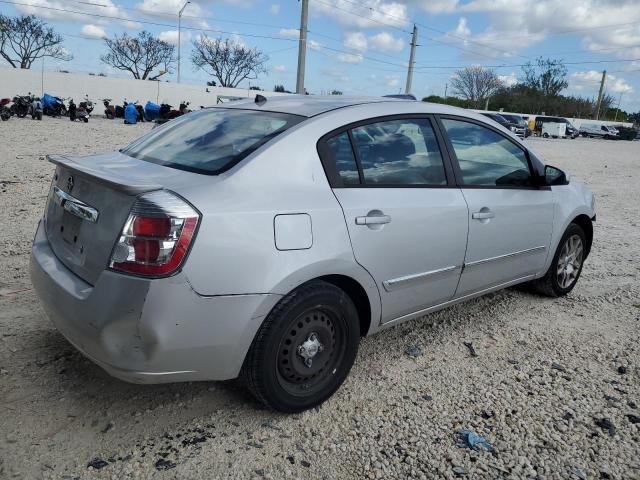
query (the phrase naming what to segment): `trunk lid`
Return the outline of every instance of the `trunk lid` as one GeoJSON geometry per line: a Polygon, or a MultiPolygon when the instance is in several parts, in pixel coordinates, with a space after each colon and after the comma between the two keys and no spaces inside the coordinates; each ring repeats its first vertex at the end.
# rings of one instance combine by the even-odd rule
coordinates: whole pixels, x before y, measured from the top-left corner
{"type": "Polygon", "coordinates": [[[170,178],[169,169],[131,158],[118,152],[108,154],[84,157],[48,156],[48,160],[57,165],[49,193],[44,218],[47,237],[54,253],[70,270],[93,286],[102,272],[108,267],[113,247],[121,232],[130,210],[138,195],[163,188],[164,184],[158,180],[170,178]]]}

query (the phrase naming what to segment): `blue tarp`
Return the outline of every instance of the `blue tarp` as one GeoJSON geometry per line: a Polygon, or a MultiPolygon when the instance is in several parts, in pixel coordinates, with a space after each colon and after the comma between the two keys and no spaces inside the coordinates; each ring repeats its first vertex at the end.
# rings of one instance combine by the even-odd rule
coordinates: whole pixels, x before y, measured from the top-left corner
{"type": "Polygon", "coordinates": [[[56,105],[62,101],[57,97],[45,93],[42,98],[42,103],[43,107],[51,107],[56,105]]]}
{"type": "Polygon", "coordinates": [[[128,103],[124,110],[124,115],[125,123],[130,124],[136,124],[137,122],[138,113],[136,108],[134,104],[132,103],[128,103]]]}
{"type": "Polygon", "coordinates": [[[155,120],[155,119],[159,118],[160,110],[160,106],[152,102],[148,101],[145,106],[144,110],[145,114],[145,119],[149,121],[155,120]]]}

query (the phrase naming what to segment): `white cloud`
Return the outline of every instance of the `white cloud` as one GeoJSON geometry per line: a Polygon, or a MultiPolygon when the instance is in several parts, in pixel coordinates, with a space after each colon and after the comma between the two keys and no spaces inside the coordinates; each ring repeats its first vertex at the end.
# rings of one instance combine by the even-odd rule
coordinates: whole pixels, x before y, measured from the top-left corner
{"type": "Polygon", "coordinates": [[[369,44],[372,50],[375,50],[381,52],[399,52],[403,50],[404,46],[404,41],[400,38],[396,38],[391,34],[387,32],[382,32],[369,38],[369,44]]]}
{"type": "MultiPolygon", "coordinates": [[[[600,84],[603,72],[594,70],[581,72],[575,72],[569,75],[569,85],[570,89],[587,94],[597,94],[600,84]]],[[[609,74],[606,79],[605,84],[605,91],[611,93],[629,93],[634,91],[633,87],[624,80],[613,75],[609,74]]]]}
{"type": "Polygon", "coordinates": [[[278,4],[272,4],[269,9],[269,13],[272,15],[278,15],[280,12],[280,5],[278,4]]]}
{"type": "MultiPolygon", "coordinates": [[[[101,15],[129,19],[129,15],[110,0],[101,0],[99,4],[91,5],[91,2],[70,4],[65,0],[31,0],[26,4],[15,5],[15,8],[22,13],[35,15],[48,20],[56,20],[68,22],[80,22],[85,23],[90,17],[82,13],[101,15]],[[63,10],[72,10],[79,13],[72,13],[63,10]],[[46,8],[37,8],[39,7],[48,7],[46,8]]],[[[93,24],[105,25],[110,22],[106,19],[97,18],[92,20],[93,24]]],[[[139,28],[141,25],[136,22],[131,24],[131,28],[139,28]]],[[[119,22],[126,27],[129,22],[125,20],[119,22]]]]}
{"type": "Polygon", "coordinates": [[[409,24],[407,5],[398,1],[374,0],[363,0],[357,3],[352,0],[330,0],[325,2],[310,2],[310,6],[312,14],[329,16],[341,24],[346,26],[362,28],[378,28],[384,24],[396,26],[405,26],[409,24]]]}
{"type": "MultiPolygon", "coordinates": [[[[135,5],[135,8],[144,13],[153,14],[160,12],[175,12],[176,18],[179,11],[184,5],[184,0],[143,0],[135,5]]],[[[206,13],[198,3],[190,2],[185,8],[183,12],[182,21],[183,25],[188,24],[202,28],[210,28],[205,20],[201,18],[206,13]]],[[[158,17],[150,16],[153,21],[158,21],[158,17]]]]}
{"type": "MultiPolygon", "coordinates": [[[[159,39],[168,43],[176,45],[178,44],[178,30],[171,30],[169,31],[164,31],[159,33],[158,36],[159,39]]],[[[191,38],[191,32],[187,31],[182,31],[181,33],[180,40],[182,44],[189,42],[191,38]]]]}
{"type": "Polygon", "coordinates": [[[344,46],[350,49],[361,51],[366,51],[368,46],[367,37],[361,32],[350,32],[345,35],[344,46]]]}
{"type": "Polygon", "coordinates": [[[307,40],[307,44],[308,48],[312,50],[316,50],[316,51],[322,48],[323,45],[321,43],[314,40],[307,40]]]}
{"type": "Polygon", "coordinates": [[[327,69],[324,69],[319,72],[324,76],[337,80],[341,82],[348,82],[351,78],[343,72],[339,70],[331,68],[327,69]]]}
{"type": "Polygon", "coordinates": [[[358,64],[362,62],[363,58],[362,54],[340,53],[335,56],[335,57],[339,62],[353,64],[358,64]]]}
{"type": "Polygon", "coordinates": [[[400,83],[400,79],[399,77],[395,75],[390,75],[392,76],[385,76],[385,82],[386,86],[393,87],[397,87],[400,83]]]}
{"type": "Polygon", "coordinates": [[[104,28],[96,25],[90,24],[85,24],[81,29],[81,33],[86,36],[93,38],[104,38],[107,36],[104,28]]]}
{"type": "Polygon", "coordinates": [[[507,75],[498,75],[498,78],[505,86],[510,87],[514,85],[519,82],[518,81],[517,76],[515,72],[513,72],[507,75]]]}
{"type": "Polygon", "coordinates": [[[287,38],[291,38],[298,39],[300,35],[299,30],[300,29],[290,28],[281,28],[278,34],[280,37],[287,38]]]}
{"type": "Polygon", "coordinates": [[[397,38],[387,32],[382,32],[372,36],[367,37],[363,32],[348,32],[345,36],[343,43],[345,47],[358,52],[365,52],[369,49],[380,52],[400,52],[404,47],[404,42],[401,38],[397,38]]]}
{"type": "Polygon", "coordinates": [[[460,0],[419,0],[412,3],[424,10],[428,13],[434,15],[445,13],[450,13],[456,10],[456,6],[457,8],[460,0]]]}
{"type": "Polygon", "coordinates": [[[283,73],[287,71],[287,68],[283,65],[278,65],[274,67],[273,66],[273,71],[277,73],[283,73]]]}
{"type": "Polygon", "coordinates": [[[467,21],[465,17],[460,17],[456,28],[454,32],[457,36],[467,37],[471,35],[471,31],[469,27],[467,25],[467,21]]]}

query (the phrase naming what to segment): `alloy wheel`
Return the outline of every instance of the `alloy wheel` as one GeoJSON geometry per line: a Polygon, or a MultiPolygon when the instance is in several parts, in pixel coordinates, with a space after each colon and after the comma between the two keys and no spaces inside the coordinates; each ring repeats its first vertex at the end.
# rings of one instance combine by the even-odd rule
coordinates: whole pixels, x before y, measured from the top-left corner
{"type": "Polygon", "coordinates": [[[582,240],[579,235],[573,234],[565,242],[558,258],[556,274],[558,284],[561,288],[566,289],[572,286],[577,279],[582,265],[584,248],[582,240]]]}

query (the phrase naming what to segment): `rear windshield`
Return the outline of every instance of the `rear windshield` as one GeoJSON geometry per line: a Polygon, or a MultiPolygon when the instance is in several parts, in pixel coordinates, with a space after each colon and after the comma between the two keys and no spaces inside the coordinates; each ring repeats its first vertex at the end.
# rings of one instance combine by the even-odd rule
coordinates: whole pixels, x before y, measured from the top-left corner
{"type": "Polygon", "coordinates": [[[173,120],[164,126],[153,130],[121,151],[125,154],[143,160],[179,169],[212,175],[220,173],[230,168],[271,139],[305,119],[301,116],[272,112],[222,108],[213,108],[197,111],[173,120]]]}

